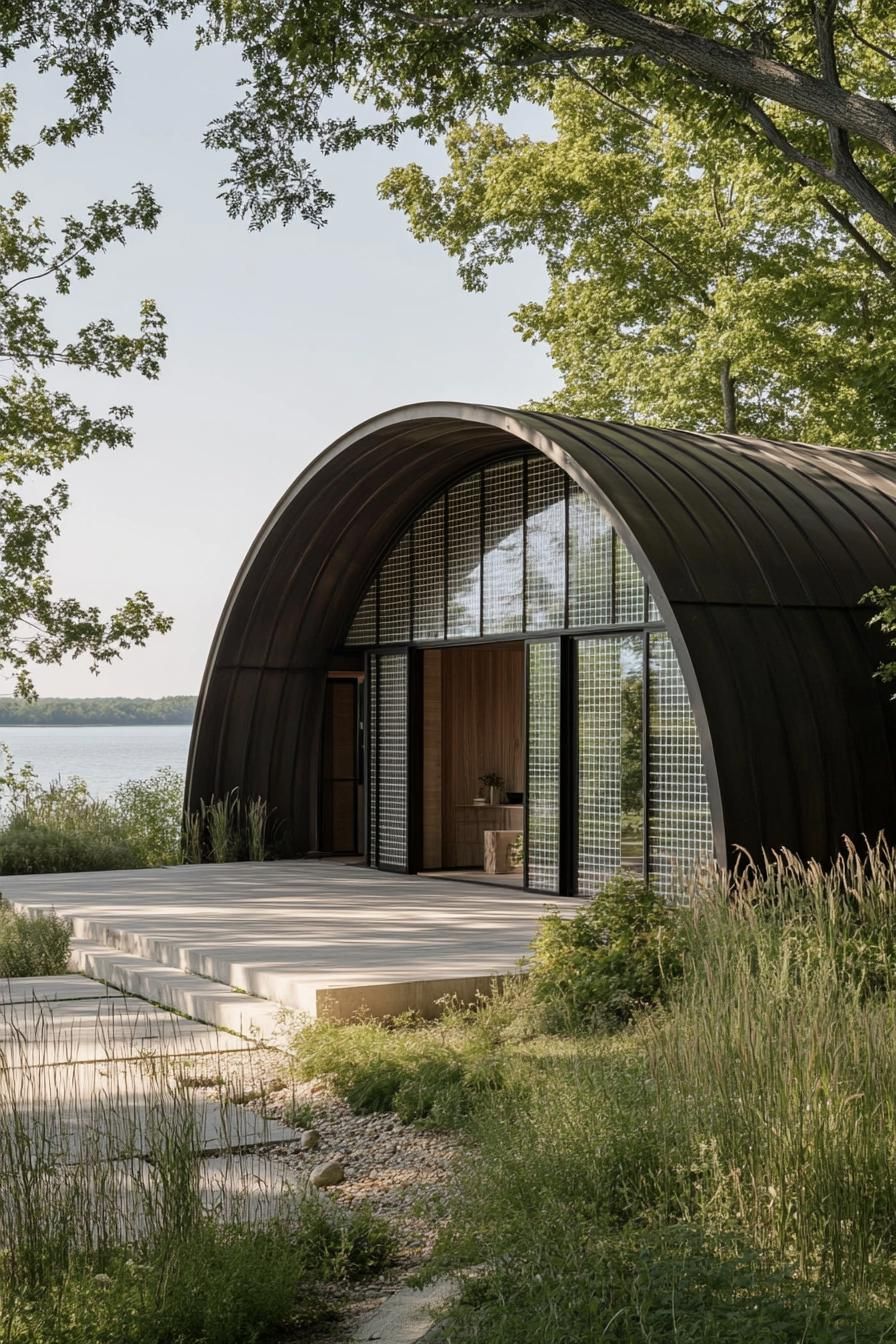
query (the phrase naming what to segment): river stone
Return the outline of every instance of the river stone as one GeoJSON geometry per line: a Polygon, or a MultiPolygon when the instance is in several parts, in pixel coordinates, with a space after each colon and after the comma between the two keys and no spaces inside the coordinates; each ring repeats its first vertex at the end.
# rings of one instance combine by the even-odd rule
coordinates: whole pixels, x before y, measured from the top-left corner
{"type": "Polygon", "coordinates": [[[342,1164],[333,1160],[317,1165],[312,1171],[310,1177],[311,1182],[315,1187],[320,1188],[340,1184],[345,1180],[345,1173],[342,1164]]]}
{"type": "Polygon", "coordinates": [[[320,1144],[320,1136],[317,1130],[309,1129],[301,1132],[299,1143],[300,1151],[311,1151],[318,1148],[320,1144]]]}

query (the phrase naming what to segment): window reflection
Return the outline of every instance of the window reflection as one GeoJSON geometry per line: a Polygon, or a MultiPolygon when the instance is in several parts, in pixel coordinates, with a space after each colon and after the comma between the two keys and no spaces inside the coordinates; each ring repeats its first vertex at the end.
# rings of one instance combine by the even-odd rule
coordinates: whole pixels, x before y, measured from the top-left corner
{"type": "Polygon", "coordinates": [[[621,685],[620,705],[621,715],[620,754],[621,861],[623,867],[644,873],[644,834],[643,745],[644,724],[643,705],[643,637],[639,635],[621,639],[619,664],[621,685]]]}

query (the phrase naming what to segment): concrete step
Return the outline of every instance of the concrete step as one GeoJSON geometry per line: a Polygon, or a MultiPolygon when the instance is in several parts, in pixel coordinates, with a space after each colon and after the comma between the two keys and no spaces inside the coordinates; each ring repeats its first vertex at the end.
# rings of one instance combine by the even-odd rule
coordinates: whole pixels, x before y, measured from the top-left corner
{"type": "MultiPolygon", "coordinates": [[[[72,969],[115,988],[184,1014],[199,1022],[226,1029],[248,1039],[282,1048],[296,1027],[294,1016],[277,1003],[247,994],[228,985],[130,951],[113,946],[103,938],[98,940],[76,936],[72,938],[70,964],[72,969]]],[[[115,934],[103,926],[95,926],[98,932],[115,934]]]]}
{"type": "MultiPolygon", "coordinates": [[[[247,967],[242,957],[210,954],[170,938],[160,938],[137,930],[118,927],[108,921],[74,913],[65,916],[72,928],[73,943],[91,944],[145,960],[162,969],[171,969],[213,984],[217,983],[234,993],[277,1005],[272,1011],[280,1012],[284,1003],[288,1010],[313,1017],[318,1013],[317,987],[303,983],[294,976],[270,974],[254,965],[247,967]]],[[[29,914],[38,913],[42,907],[34,903],[12,898],[13,908],[29,914]]]]}

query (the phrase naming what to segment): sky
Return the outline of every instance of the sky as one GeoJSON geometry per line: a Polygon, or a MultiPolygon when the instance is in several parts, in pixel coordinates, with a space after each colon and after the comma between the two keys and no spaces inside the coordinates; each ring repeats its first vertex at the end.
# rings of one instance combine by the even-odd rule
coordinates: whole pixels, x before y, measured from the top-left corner
{"type": "MultiPolygon", "coordinates": [[[[168,320],[169,353],[157,382],[84,376],[64,383],[97,410],[126,401],[135,407],[135,447],[80,464],[66,473],[73,499],[51,559],[57,590],[110,611],[124,595],[143,588],[176,620],[173,631],[92,675],[83,661],[37,671],[41,696],[154,696],[197,693],[213,632],[236,571],[267,514],[304,465],[350,427],[392,406],[432,399],[515,405],[548,393],[557,381],[544,349],[522,343],[508,314],[522,301],[543,297],[547,286],[542,263],[531,253],[496,271],[485,295],[463,292],[452,260],[436,246],[414,242],[402,217],[377,199],[375,186],[392,166],[413,160],[438,173],[442,152],[408,136],[394,153],[370,147],[324,161],[326,180],[338,198],[324,230],[299,222],[254,233],[228,217],[216,194],[228,160],[201,147],[202,133],[212,117],[230,108],[241,64],[235,51],[193,51],[190,28],[183,25],[150,47],[130,43],[118,53],[119,88],[104,134],[70,148],[41,149],[16,182],[48,224],[101,198],[124,198],[137,180],[151,183],[163,208],[159,228],[100,258],[96,274],[53,307],[53,329],[68,332],[94,316],[107,315],[133,331],[140,299],[154,297],[168,320]]],[[[28,136],[60,106],[54,84],[17,70],[22,132],[28,136]]],[[[544,133],[543,113],[523,107],[507,122],[512,130],[544,133]]]]}

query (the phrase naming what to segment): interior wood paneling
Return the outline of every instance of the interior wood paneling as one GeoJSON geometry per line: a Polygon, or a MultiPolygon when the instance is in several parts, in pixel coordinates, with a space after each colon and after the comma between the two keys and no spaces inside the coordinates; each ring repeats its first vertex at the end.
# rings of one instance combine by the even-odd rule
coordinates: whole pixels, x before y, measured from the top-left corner
{"type": "MultiPolygon", "coordinates": [[[[468,838],[462,834],[462,820],[471,813],[459,811],[482,792],[478,778],[487,771],[502,774],[506,789],[520,791],[524,788],[524,646],[522,642],[462,646],[442,650],[442,808],[443,864],[448,867],[469,865],[468,838]]],[[[481,864],[481,853],[477,844],[477,862],[481,864]]]]}

